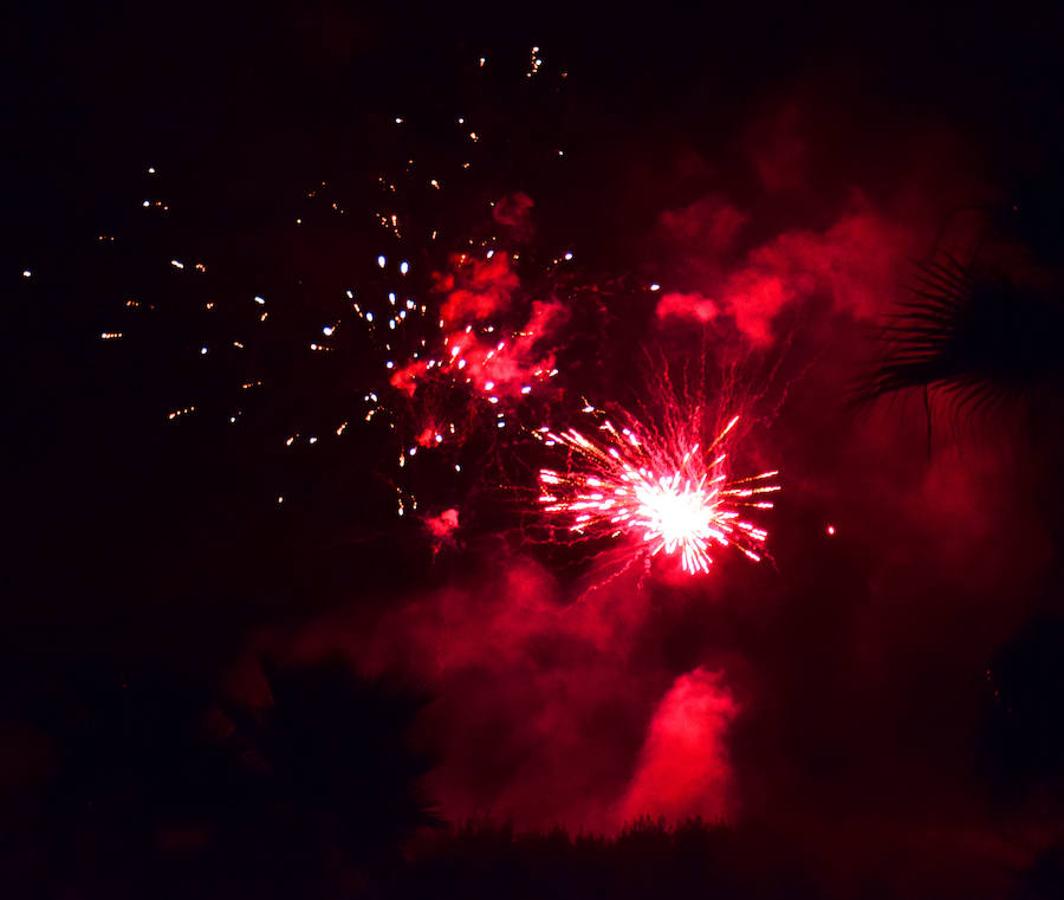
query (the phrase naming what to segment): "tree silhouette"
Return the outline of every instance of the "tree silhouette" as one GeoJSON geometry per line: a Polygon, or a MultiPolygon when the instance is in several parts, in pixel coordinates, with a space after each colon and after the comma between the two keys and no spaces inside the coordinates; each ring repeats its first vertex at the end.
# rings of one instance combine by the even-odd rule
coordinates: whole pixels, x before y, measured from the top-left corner
{"type": "Polygon", "coordinates": [[[983,218],[982,235],[964,261],[945,249],[936,249],[929,258],[917,264],[909,298],[899,303],[895,312],[880,330],[882,357],[857,387],[858,400],[865,401],[913,389],[925,391],[930,416],[930,394],[946,399],[957,413],[968,415],[1020,407],[1035,413],[1039,404],[1059,405],[1064,387],[1064,357],[1059,348],[1064,329],[1064,298],[1055,220],[1046,223],[1041,207],[1028,211],[1013,204],[1007,212],[992,210],[983,218]]]}
{"type": "Polygon", "coordinates": [[[403,840],[417,828],[434,822],[416,787],[427,762],[407,748],[406,730],[421,701],[385,685],[357,679],[343,663],[336,661],[302,669],[275,668],[268,674],[273,703],[262,712],[220,705],[208,690],[156,672],[127,678],[118,673],[68,682],[56,696],[40,698],[32,728],[52,760],[47,776],[5,806],[1,871],[15,896],[113,898],[215,896],[340,897],[370,878],[377,867],[395,865],[403,840]]]}
{"type": "Polygon", "coordinates": [[[892,321],[883,327],[884,355],[860,390],[865,399],[911,389],[936,390],[955,403],[961,411],[973,413],[1011,402],[1031,402],[1048,390],[1058,392],[1064,383],[1064,356],[1060,352],[1064,307],[1058,296],[1018,284],[1000,275],[981,270],[977,264],[963,264],[949,254],[919,264],[912,299],[902,303],[892,321]]]}

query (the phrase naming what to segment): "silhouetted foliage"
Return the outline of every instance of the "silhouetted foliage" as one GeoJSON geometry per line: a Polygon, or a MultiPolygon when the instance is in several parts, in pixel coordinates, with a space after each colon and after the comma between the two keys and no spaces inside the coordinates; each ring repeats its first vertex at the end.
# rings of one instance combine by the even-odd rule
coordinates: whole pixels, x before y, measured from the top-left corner
{"type": "Polygon", "coordinates": [[[302,669],[276,669],[269,674],[272,703],[265,709],[224,708],[194,686],[156,677],[110,678],[68,685],[45,715],[38,716],[32,732],[53,760],[46,774],[11,799],[2,827],[5,883],[31,896],[126,897],[250,896],[267,897],[335,897],[356,888],[372,867],[393,863],[403,841],[415,828],[435,822],[416,792],[425,761],[407,749],[405,731],[420,703],[382,685],[359,681],[339,662],[302,669]]]}
{"type": "Polygon", "coordinates": [[[800,865],[790,862],[785,845],[749,826],[739,830],[694,819],[670,828],[661,821],[640,818],[615,837],[571,835],[561,829],[535,833],[516,833],[511,827],[481,822],[443,833],[419,849],[391,881],[382,896],[396,900],[419,897],[511,898],[648,898],[685,896],[791,898],[821,897],[800,865]]]}
{"type": "Polygon", "coordinates": [[[990,697],[985,725],[985,743],[984,764],[1002,799],[1021,800],[1034,788],[1049,789],[1058,799],[1064,799],[1064,685],[1064,623],[1061,619],[1042,616],[1034,619],[1014,638],[1004,646],[990,665],[986,673],[990,697]]]}
{"type": "Polygon", "coordinates": [[[1022,877],[1014,896],[1015,900],[1055,900],[1064,894],[1064,847],[1056,845],[1040,853],[1034,863],[1022,877]]]}
{"type": "Polygon", "coordinates": [[[947,253],[919,264],[911,299],[900,304],[894,320],[881,329],[885,347],[883,358],[860,389],[860,397],[870,399],[909,389],[933,390],[948,397],[961,412],[974,413],[1011,401],[1033,401],[1037,392],[1064,387],[1064,358],[1059,349],[1064,330],[1064,303],[1054,294],[1022,284],[973,264],[963,264],[947,253]]]}

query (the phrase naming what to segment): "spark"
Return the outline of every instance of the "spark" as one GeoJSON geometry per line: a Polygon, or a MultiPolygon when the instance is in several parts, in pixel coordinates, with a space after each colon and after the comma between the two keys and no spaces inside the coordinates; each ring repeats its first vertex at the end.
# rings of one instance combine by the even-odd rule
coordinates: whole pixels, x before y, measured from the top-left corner
{"type": "Polygon", "coordinates": [[[540,49],[537,45],[531,48],[529,69],[526,74],[526,77],[530,78],[538,73],[543,61],[538,56],[540,49]]]}
{"type": "MultiPolygon", "coordinates": [[[[734,416],[706,449],[701,447],[692,427],[676,426],[662,432],[624,416],[626,424],[619,430],[607,419],[597,427],[598,435],[590,436],[574,428],[556,432],[544,427],[535,434],[548,446],[564,446],[569,452],[567,470],[541,469],[539,473],[539,506],[548,519],[565,527],[569,533],[584,538],[629,538],[633,553],[677,557],[683,570],[690,574],[708,573],[713,563],[712,546],[733,547],[755,561],[761,560],[768,533],[747,518],[746,509],[770,509],[773,504],[763,498],[781,489],[773,480],[779,472],[767,471],[750,477],[730,478],[726,446],[740,416],[734,416]]],[[[589,403],[584,412],[599,414],[589,403]]]]}

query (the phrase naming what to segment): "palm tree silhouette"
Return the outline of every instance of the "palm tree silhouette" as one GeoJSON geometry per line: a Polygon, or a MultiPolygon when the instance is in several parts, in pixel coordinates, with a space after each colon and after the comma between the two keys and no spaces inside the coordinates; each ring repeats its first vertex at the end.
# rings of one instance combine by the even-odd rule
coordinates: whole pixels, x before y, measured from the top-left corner
{"type": "Polygon", "coordinates": [[[980,234],[963,259],[940,246],[916,265],[908,296],[879,330],[882,352],[878,363],[861,379],[856,392],[860,402],[906,391],[923,390],[930,428],[932,396],[946,402],[944,407],[967,417],[998,411],[1021,411],[1036,418],[1044,404],[1059,405],[1064,384],[1064,302],[1058,256],[1061,246],[1045,236],[1046,227],[1040,207],[1029,211],[1015,203],[1006,209],[980,210],[980,234]]]}

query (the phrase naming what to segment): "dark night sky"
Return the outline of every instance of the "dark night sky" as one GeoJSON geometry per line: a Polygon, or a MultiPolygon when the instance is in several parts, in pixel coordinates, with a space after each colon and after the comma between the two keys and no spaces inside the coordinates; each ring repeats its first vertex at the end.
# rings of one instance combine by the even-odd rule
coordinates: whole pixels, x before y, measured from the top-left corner
{"type": "MultiPolygon", "coordinates": [[[[584,8],[571,4],[188,4],[138,8],[25,6],[4,30],[6,251],[7,533],[0,725],[1,876],[35,896],[413,896],[436,864],[452,876],[502,851],[477,843],[398,856],[426,808],[445,821],[482,813],[526,829],[617,830],[617,811],[723,817],[734,842],[704,880],[670,861],[677,893],[730,878],[728,896],[1052,896],[1064,844],[1062,690],[1060,366],[1044,336],[1027,345],[1048,360],[1025,382],[1000,341],[986,355],[989,377],[1021,381],[1023,399],[982,419],[939,408],[930,453],[920,392],[855,411],[848,391],[871,363],[871,336],[941,236],[968,215],[996,278],[1059,299],[1063,122],[1061,12],[1037,7],[882,5],[584,8]],[[346,285],[374,283],[377,252],[410,253],[415,268],[446,268],[446,248],[403,250],[380,236],[376,177],[409,155],[452,166],[459,158],[447,128],[457,110],[483,124],[476,174],[461,191],[404,200],[403,214],[466,237],[498,231],[527,257],[519,293],[572,298],[567,329],[556,341],[561,387],[532,414],[565,415],[585,395],[627,403],[642,395],[644,359],[732,364],[741,380],[763,382],[746,451],[750,464],[784,469],[785,496],[771,523],[773,565],[728,561],[704,583],[627,574],[588,595],[580,558],[530,545],[492,480],[530,485],[528,447],[485,438],[474,414],[458,451],[467,473],[444,480],[428,462],[410,474],[429,514],[460,507],[460,535],[438,552],[418,515],[396,520],[392,435],[356,424],[344,439],[282,453],[282,437],[358,419],[379,363],[367,341],[339,333],[336,355],[305,352],[346,285]],[[164,265],[174,256],[208,261],[207,292],[222,302],[264,294],[276,316],[246,361],[213,351],[247,327],[235,312],[204,319],[187,276],[164,265]],[[669,742],[668,714],[688,693],[704,700],[690,753],[669,742]],[[535,199],[528,236],[485,215],[489,203],[522,191],[535,199]],[[262,374],[268,383],[235,429],[224,423],[240,380],[262,374]],[[537,275],[542,259],[576,247],[576,276],[537,275]],[[544,75],[524,80],[532,45],[542,47],[544,75]],[[672,318],[644,286],[655,279],[678,310],[672,318]],[[121,309],[128,296],[156,305],[150,318],[121,309]],[[200,413],[173,423],[164,414],[190,401],[200,413]],[[166,215],[143,212],[143,197],[168,201],[166,215]],[[675,793],[687,769],[710,780],[675,793]],[[304,195],[325,181],[319,208],[304,195]]],[[[513,891],[503,866],[492,891],[513,891]]],[[[526,846],[533,869],[550,853],[526,846]]]]}

